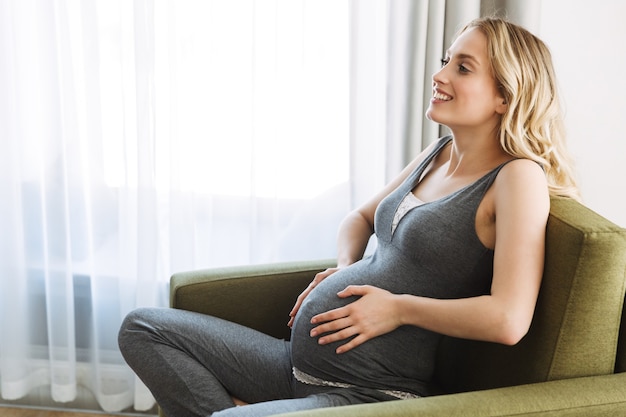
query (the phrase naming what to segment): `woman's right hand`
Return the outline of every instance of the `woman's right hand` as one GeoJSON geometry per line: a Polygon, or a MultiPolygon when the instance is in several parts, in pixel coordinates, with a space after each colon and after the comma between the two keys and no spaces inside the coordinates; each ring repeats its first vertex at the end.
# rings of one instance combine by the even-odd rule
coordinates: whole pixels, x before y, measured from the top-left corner
{"type": "Polygon", "coordinates": [[[339,270],[340,268],[337,267],[333,268],[329,268],[315,275],[314,279],[298,297],[294,306],[289,314],[290,318],[288,325],[291,328],[293,325],[296,315],[305,299],[314,288],[321,282],[326,278],[339,270]]]}

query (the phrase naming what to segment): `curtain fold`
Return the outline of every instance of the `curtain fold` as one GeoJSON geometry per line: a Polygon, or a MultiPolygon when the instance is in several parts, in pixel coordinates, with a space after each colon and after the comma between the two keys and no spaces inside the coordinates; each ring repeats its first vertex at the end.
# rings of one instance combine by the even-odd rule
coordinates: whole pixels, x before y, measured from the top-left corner
{"type": "Polygon", "coordinates": [[[334,257],[337,224],[350,208],[349,159],[349,1],[295,0],[255,1],[171,0],[10,0],[0,3],[0,200],[0,393],[3,401],[76,409],[95,406],[109,412],[152,409],[155,400],[125,364],[117,348],[117,330],[126,313],[137,306],[167,306],[169,277],[173,272],[219,266],[334,257]]]}
{"type": "Polygon", "coordinates": [[[541,4],[542,0],[481,0],[481,16],[497,16],[506,18],[511,21],[524,27],[534,33],[538,33],[540,28],[541,14],[541,4]]]}
{"type": "Polygon", "coordinates": [[[389,2],[377,0],[351,0],[350,5],[350,169],[351,186],[350,195],[351,207],[355,208],[362,204],[385,184],[386,159],[389,152],[387,140],[388,118],[387,108],[388,104],[388,80],[390,71],[388,67],[388,33],[390,25],[389,2]]]}
{"type": "Polygon", "coordinates": [[[389,181],[428,145],[445,133],[439,125],[428,120],[424,115],[432,95],[432,75],[439,69],[441,60],[452,41],[456,32],[468,21],[479,16],[481,4],[480,0],[415,1],[408,0],[396,0],[390,2],[390,11],[393,21],[389,37],[390,51],[388,62],[393,76],[389,76],[389,101],[387,110],[390,115],[387,133],[388,149],[389,153],[386,166],[386,176],[389,181]]]}

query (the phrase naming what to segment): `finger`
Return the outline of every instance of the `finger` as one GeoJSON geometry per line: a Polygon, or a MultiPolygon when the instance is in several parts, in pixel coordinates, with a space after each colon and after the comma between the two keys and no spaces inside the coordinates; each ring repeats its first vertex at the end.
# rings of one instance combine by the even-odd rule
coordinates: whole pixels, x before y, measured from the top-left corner
{"type": "Polygon", "coordinates": [[[301,306],[302,302],[303,301],[297,301],[293,308],[292,309],[289,314],[291,320],[290,321],[294,319],[298,312],[301,306]]]}
{"type": "Polygon", "coordinates": [[[290,320],[289,318],[288,325],[290,327],[292,327],[295,320],[295,318],[302,304],[303,300],[298,300],[292,309],[289,314],[290,320]]]}
{"type": "Polygon", "coordinates": [[[324,279],[329,275],[328,270],[326,270],[316,274],[314,277],[313,282],[318,283],[322,281],[324,279]]]}
{"type": "Polygon", "coordinates": [[[299,310],[303,302],[313,289],[321,282],[330,275],[331,275],[340,269],[338,268],[329,268],[324,271],[317,273],[311,283],[307,287],[297,298],[293,308],[289,313],[290,319],[287,326],[292,327],[294,320],[294,318],[299,310]]]}
{"type": "Polygon", "coordinates": [[[342,341],[360,334],[355,326],[348,326],[336,332],[325,335],[318,339],[318,344],[323,345],[329,344],[335,342],[342,341]]]}
{"type": "Polygon", "coordinates": [[[340,270],[338,269],[340,268],[329,268],[325,270],[316,274],[313,280],[314,285],[316,285],[320,283],[331,275],[340,270]]]}
{"type": "Polygon", "coordinates": [[[347,343],[338,347],[336,350],[337,355],[338,354],[342,354],[347,352],[366,342],[369,338],[362,334],[360,334],[347,343]]]}
{"type": "Polygon", "coordinates": [[[321,281],[339,270],[339,268],[329,268],[325,270],[316,274],[314,281],[317,281],[317,283],[321,282],[321,281]]]}
{"type": "Polygon", "coordinates": [[[302,299],[299,297],[298,297],[294,306],[288,315],[292,317],[295,316],[300,307],[302,303],[302,299]]]}
{"type": "Polygon", "coordinates": [[[349,305],[342,307],[318,314],[311,319],[311,324],[316,324],[321,323],[328,322],[349,316],[349,305]]]}
{"type": "Polygon", "coordinates": [[[293,317],[297,312],[305,299],[313,289],[314,287],[311,282],[311,284],[297,297],[296,302],[289,315],[293,317]]]}
{"type": "Polygon", "coordinates": [[[310,336],[314,337],[328,333],[335,332],[346,328],[351,325],[351,321],[349,317],[346,317],[331,321],[313,328],[310,332],[310,336]]]}
{"type": "Polygon", "coordinates": [[[341,298],[346,298],[352,296],[362,296],[367,294],[370,290],[370,286],[364,285],[351,285],[336,294],[341,298]]]}

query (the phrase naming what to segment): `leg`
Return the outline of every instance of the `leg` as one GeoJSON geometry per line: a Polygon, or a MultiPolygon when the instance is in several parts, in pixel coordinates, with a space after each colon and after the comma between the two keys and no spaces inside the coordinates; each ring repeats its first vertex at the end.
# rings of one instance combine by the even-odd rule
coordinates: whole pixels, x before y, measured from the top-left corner
{"type": "Polygon", "coordinates": [[[293,383],[289,344],[254,330],[210,316],[176,309],[138,309],[129,314],[122,325],[119,336],[119,344],[124,358],[151,391],[167,415],[179,417],[188,416],[207,416],[214,412],[234,406],[231,394],[249,403],[293,397],[293,383]]]}
{"type": "Polygon", "coordinates": [[[376,390],[359,388],[336,388],[322,387],[307,385],[296,382],[295,389],[295,394],[298,398],[265,402],[227,409],[221,411],[214,414],[213,417],[267,417],[285,413],[329,407],[334,407],[367,403],[395,400],[395,398],[376,390]]]}
{"type": "Polygon", "coordinates": [[[291,412],[321,408],[326,407],[333,407],[347,405],[351,404],[348,400],[340,396],[329,394],[321,394],[304,398],[280,400],[251,404],[239,407],[229,408],[213,414],[213,417],[264,417],[291,412]]]}

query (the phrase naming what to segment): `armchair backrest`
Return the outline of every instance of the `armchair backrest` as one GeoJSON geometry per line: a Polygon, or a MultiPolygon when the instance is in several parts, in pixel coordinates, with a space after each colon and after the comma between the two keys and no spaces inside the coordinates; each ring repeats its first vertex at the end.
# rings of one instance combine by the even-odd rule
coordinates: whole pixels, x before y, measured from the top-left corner
{"type": "Polygon", "coordinates": [[[617,354],[615,368],[615,373],[626,372],[626,299],[624,302],[624,307],[622,311],[622,315],[620,331],[618,342],[617,354]]]}
{"type": "Polygon", "coordinates": [[[532,324],[528,334],[515,346],[506,346],[490,343],[444,338],[439,350],[436,378],[446,393],[492,388],[575,377],[605,374],[626,371],[626,323],[621,330],[626,280],[626,230],[616,225],[574,200],[562,198],[552,198],[546,233],[546,254],[543,280],[532,324]],[[618,338],[621,344],[618,355],[618,338]]]}

